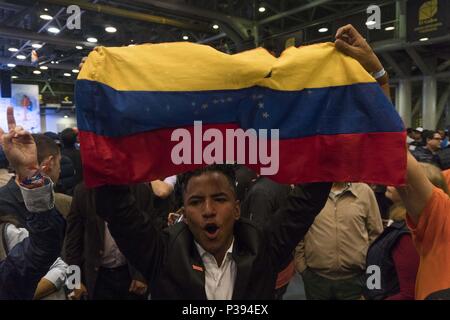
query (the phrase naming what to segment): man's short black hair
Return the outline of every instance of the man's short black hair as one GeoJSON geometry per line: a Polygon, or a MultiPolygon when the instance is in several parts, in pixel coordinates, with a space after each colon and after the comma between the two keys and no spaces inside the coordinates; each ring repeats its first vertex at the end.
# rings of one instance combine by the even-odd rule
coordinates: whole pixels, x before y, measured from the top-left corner
{"type": "Polygon", "coordinates": [[[41,164],[43,160],[50,156],[55,156],[59,154],[60,154],[60,150],[58,146],[55,141],[51,138],[43,134],[32,134],[33,137],[36,144],[38,160],[39,164],[41,164]]]}
{"type": "Polygon", "coordinates": [[[427,140],[429,139],[433,139],[435,134],[439,134],[438,132],[430,130],[424,130],[424,132],[422,134],[422,138],[424,143],[426,144],[427,140]]]}
{"type": "Polygon", "coordinates": [[[76,143],[77,133],[71,128],[66,128],[60,133],[61,139],[61,141],[63,145],[63,147],[69,148],[74,147],[75,143],[76,143]]]}
{"type": "Polygon", "coordinates": [[[179,176],[180,178],[180,182],[182,186],[182,190],[183,196],[186,191],[189,180],[193,177],[199,176],[203,174],[213,172],[217,172],[223,174],[227,179],[233,192],[236,196],[237,192],[236,191],[236,182],[235,173],[233,165],[223,164],[214,164],[191,171],[189,171],[179,176]]]}

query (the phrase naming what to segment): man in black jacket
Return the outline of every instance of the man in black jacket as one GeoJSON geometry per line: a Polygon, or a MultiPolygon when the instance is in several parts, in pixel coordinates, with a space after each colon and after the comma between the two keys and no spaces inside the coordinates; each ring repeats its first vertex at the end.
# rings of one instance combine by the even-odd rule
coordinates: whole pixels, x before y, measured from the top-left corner
{"type": "Polygon", "coordinates": [[[108,223],[111,232],[120,249],[131,263],[148,279],[153,299],[273,299],[276,276],[287,264],[296,245],[303,237],[324,205],[331,187],[331,183],[317,183],[296,187],[289,197],[285,206],[279,210],[263,228],[259,228],[245,218],[240,219],[239,202],[236,198],[234,172],[230,166],[222,165],[213,165],[186,174],[183,183],[183,195],[185,223],[180,223],[161,231],[136,207],[136,203],[127,187],[105,186],[96,189],[96,199],[97,211],[108,223]]]}
{"type": "Polygon", "coordinates": [[[24,218],[30,230],[30,237],[16,245],[0,263],[0,299],[32,299],[39,281],[45,274],[61,250],[64,234],[65,221],[54,208],[54,201],[51,179],[39,170],[38,159],[38,154],[35,141],[29,132],[25,131],[22,127],[16,125],[12,107],[7,107],[8,134],[0,128],[0,142],[11,166],[15,169],[24,203],[29,213],[24,218]]]}
{"type": "MultiPolygon", "coordinates": [[[[136,300],[144,298],[147,290],[146,279],[129,264],[117,248],[115,243],[111,236],[105,221],[97,215],[93,189],[87,189],[84,183],[80,183],[75,189],[74,195],[69,215],[67,217],[67,231],[65,241],[66,262],[70,265],[79,265],[82,271],[82,284],[80,289],[76,289],[71,297],[75,299],[80,299],[82,295],[86,295],[93,300],[136,300]]],[[[150,214],[155,214],[153,201],[155,197],[150,188],[149,184],[138,184],[131,187],[131,195],[135,199],[137,208],[150,214]]],[[[152,217],[153,222],[160,217],[152,217]]],[[[158,225],[163,225],[161,220],[158,225]]]]}

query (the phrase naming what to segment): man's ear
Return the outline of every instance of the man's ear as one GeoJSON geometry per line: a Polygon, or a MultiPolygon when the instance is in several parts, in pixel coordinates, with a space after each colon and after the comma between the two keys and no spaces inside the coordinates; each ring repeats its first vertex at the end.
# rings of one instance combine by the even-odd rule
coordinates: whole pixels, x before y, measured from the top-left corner
{"type": "Polygon", "coordinates": [[[184,217],[182,221],[186,224],[189,225],[189,222],[187,217],[186,214],[184,207],[183,205],[178,211],[178,213],[180,213],[184,217]]]}
{"type": "Polygon", "coordinates": [[[43,160],[40,165],[41,170],[45,173],[48,174],[52,168],[54,164],[54,161],[52,161],[56,158],[52,155],[43,160]]]}
{"type": "Polygon", "coordinates": [[[239,220],[241,212],[240,214],[240,202],[241,201],[237,200],[235,202],[235,214],[234,216],[235,220],[239,220]]]}

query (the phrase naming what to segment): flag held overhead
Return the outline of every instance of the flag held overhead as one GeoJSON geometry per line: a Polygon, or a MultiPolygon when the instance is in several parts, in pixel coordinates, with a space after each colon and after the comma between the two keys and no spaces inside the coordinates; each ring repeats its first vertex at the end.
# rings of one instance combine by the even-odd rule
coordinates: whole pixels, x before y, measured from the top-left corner
{"type": "Polygon", "coordinates": [[[261,48],[232,55],[225,54],[207,46],[188,43],[171,43],[115,48],[98,47],[89,55],[78,77],[76,88],[77,117],[86,183],[90,186],[137,183],[183,172],[212,162],[242,162],[257,170],[277,167],[269,161],[278,161],[277,170],[267,170],[273,179],[282,183],[292,183],[326,181],[357,181],[395,185],[404,184],[406,167],[405,134],[402,121],[376,82],[357,61],[338,52],[330,42],[299,48],[290,47],[277,59],[261,48]],[[245,144],[240,146],[238,134],[243,134],[245,144]],[[174,159],[174,150],[178,152],[180,158],[174,159]]]}

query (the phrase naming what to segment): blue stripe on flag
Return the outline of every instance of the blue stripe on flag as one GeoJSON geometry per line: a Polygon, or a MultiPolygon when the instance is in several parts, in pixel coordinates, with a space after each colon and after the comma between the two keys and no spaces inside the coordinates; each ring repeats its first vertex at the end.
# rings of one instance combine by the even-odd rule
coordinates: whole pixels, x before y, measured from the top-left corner
{"type": "Polygon", "coordinates": [[[295,138],[319,135],[379,132],[396,132],[403,131],[403,124],[392,105],[384,95],[377,83],[364,83],[344,86],[309,89],[298,91],[280,91],[262,87],[255,87],[236,90],[181,92],[119,91],[103,84],[88,80],[78,80],[76,84],[76,100],[78,125],[79,129],[110,137],[119,137],[159,129],[192,126],[194,121],[203,121],[203,124],[236,123],[243,129],[280,129],[280,139],[295,138]]]}

